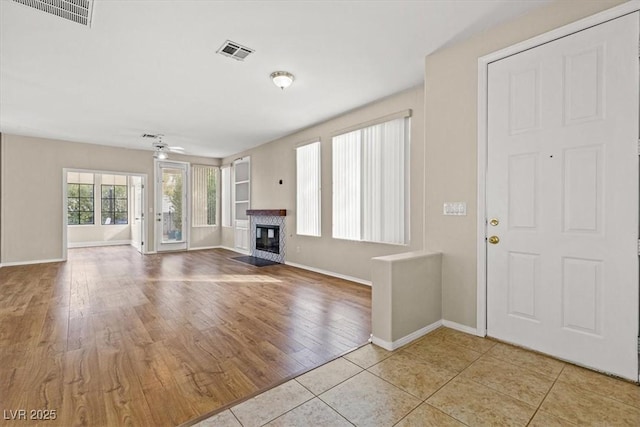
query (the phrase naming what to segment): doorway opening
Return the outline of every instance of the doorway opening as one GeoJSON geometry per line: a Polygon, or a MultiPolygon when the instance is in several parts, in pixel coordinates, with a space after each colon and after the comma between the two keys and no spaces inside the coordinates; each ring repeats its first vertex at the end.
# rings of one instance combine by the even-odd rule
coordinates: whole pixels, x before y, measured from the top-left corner
{"type": "Polygon", "coordinates": [[[189,163],[172,161],[155,161],[155,202],[156,206],[155,231],[156,248],[157,252],[184,250],[188,249],[189,211],[188,197],[189,189],[189,181],[188,177],[189,163]]]}
{"type": "Polygon", "coordinates": [[[132,245],[140,254],[145,253],[146,232],[144,224],[146,174],[142,174],[95,170],[64,168],[63,173],[63,255],[67,259],[67,248],[123,245],[132,245]]]}
{"type": "Polygon", "coordinates": [[[637,345],[639,310],[637,237],[629,231],[638,229],[638,179],[637,146],[638,71],[637,54],[638,26],[637,5],[625,4],[509,48],[480,58],[478,73],[478,259],[477,332],[540,351],[572,362],[633,380],[638,378],[638,353],[637,345]],[[607,81],[607,93],[600,90],[611,73],[603,72],[615,62],[616,69],[626,70],[612,81],[607,81]],[[607,52],[600,50],[606,37],[616,37],[607,41],[607,52]],[[502,150],[504,144],[511,149],[522,148],[522,153],[502,150]],[[616,206],[616,210],[603,215],[605,206],[616,206]],[[626,205],[611,201],[617,194],[626,205]],[[554,138],[566,145],[550,144],[554,138]],[[581,79],[588,71],[593,79],[581,79]],[[606,120],[616,116],[615,126],[606,120]],[[614,25],[618,27],[611,33],[605,30],[614,25]],[[604,174],[605,166],[608,171],[625,172],[604,174]],[[602,115],[606,104],[608,116],[602,115]],[[543,131],[545,138],[535,137],[543,131]]]}

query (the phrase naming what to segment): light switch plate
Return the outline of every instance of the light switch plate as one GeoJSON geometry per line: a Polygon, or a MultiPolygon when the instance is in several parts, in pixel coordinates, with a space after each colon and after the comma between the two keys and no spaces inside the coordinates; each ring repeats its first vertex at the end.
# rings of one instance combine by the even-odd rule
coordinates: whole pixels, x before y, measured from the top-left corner
{"type": "Polygon", "coordinates": [[[443,215],[466,215],[466,202],[445,202],[443,208],[443,215]]]}

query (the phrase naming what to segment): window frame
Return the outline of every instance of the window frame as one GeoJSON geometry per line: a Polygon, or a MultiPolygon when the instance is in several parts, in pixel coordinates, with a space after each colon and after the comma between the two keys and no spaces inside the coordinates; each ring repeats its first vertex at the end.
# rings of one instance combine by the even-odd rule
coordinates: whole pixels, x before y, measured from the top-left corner
{"type": "MultiPolygon", "coordinates": [[[[67,212],[67,226],[89,226],[96,225],[95,222],[96,218],[95,211],[95,182],[90,184],[86,183],[66,182],[67,212]],[[70,211],[70,201],[78,199],[78,207],[80,207],[82,199],[91,200],[91,210],[76,210],[70,211]],[[80,215],[86,212],[91,212],[91,222],[84,223],[80,222],[80,215]],[[91,197],[85,197],[81,196],[81,186],[91,187],[91,197]],[[78,217],[78,223],[74,224],[69,224],[69,216],[70,212],[77,213],[78,217]],[[78,196],[69,196],[70,186],[77,185],[78,187],[78,196]]],[[[95,174],[94,177],[95,180],[95,174]]]]}
{"type": "MultiPolygon", "coordinates": [[[[411,110],[406,110],[336,132],[332,136],[332,239],[391,245],[406,246],[410,244],[410,181],[411,119],[411,110]],[[383,209],[372,215],[367,209],[368,205],[372,204],[372,200],[363,195],[367,186],[372,189],[375,181],[385,182],[390,179],[384,175],[375,175],[373,180],[363,177],[375,167],[370,163],[365,164],[365,159],[369,160],[370,153],[365,153],[363,146],[372,140],[364,137],[366,132],[376,132],[374,128],[401,119],[402,121],[403,136],[402,147],[397,148],[403,153],[397,159],[403,174],[402,184],[402,191],[397,193],[402,195],[402,225],[403,231],[394,235],[400,238],[392,240],[384,240],[384,235],[390,234],[387,229],[393,221],[385,222],[381,220],[371,227],[371,218],[375,215],[383,216],[383,209]],[[337,174],[349,172],[349,168],[343,165],[349,158],[341,159],[336,157],[338,143],[351,143],[351,141],[337,139],[353,133],[354,139],[351,156],[359,162],[354,166],[356,179],[359,180],[352,190],[357,201],[349,206],[340,207],[339,198],[345,199],[340,185],[337,181],[337,174]],[[354,228],[341,230],[339,235],[335,229],[340,227],[340,221],[336,216],[338,209],[349,209],[357,210],[359,214],[355,217],[346,219],[354,228]],[[377,234],[383,236],[382,239],[367,238],[367,234],[377,234]]],[[[384,133],[385,128],[381,127],[378,131],[384,133]]],[[[384,161],[385,157],[378,157],[384,161]]],[[[385,207],[377,206],[382,209],[385,207]]]]}
{"type": "Polygon", "coordinates": [[[100,187],[100,225],[106,226],[117,225],[129,225],[129,198],[128,185],[118,184],[105,184],[101,182],[100,187]],[[126,222],[122,223],[118,223],[116,219],[117,214],[122,214],[122,211],[118,211],[117,204],[117,200],[124,200],[126,206],[124,211],[126,219],[126,222]],[[116,197],[116,187],[123,187],[124,189],[125,197],[116,197]],[[112,187],[112,197],[104,197],[104,187],[112,187]],[[112,201],[112,210],[105,209],[105,201],[112,201]],[[108,224],[104,222],[107,217],[113,218],[113,221],[108,224]],[[104,215],[106,211],[107,216],[104,215]],[[107,215],[111,214],[111,216],[107,215]]]}
{"type": "Polygon", "coordinates": [[[220,222],[221,226],[229,228],[233,227],[233,200],[232,165],[220,166],[220,222]]]}
{"type": "Polygon", "coordinates": [[[311,141],[299,144],[295,147],[296,151],[296,234],[300,236],[318,237],[322,237],[322,148],[321,139],[318,138],[311,141]],[[315,180],[317,184],[315,188],[309,192],[316,191],[316,212],[311,213],[317,217],[315,221],[317,229],[310,232],[301,232],[301,219],[304,217],[301,214],[304,207],[301,206],[301,199],[314,197],[311,195],[301,194],[301,185],[302,171],[300,167],[300,155],[302,151],[314,146],[317,164],[315,180]]]}
{"type": "MultiPolygon", "coordinates": [[[[220,175],[220,166],[204,165],[192,165],[191,178],[192,182],[191,189],[191,216],[192,222],[191,227],[196,228],[217,227],[219,224],[219,211],[220,175]],[[196,197],[197,185],[196,181],[198,178],[198,169],[211,172],[214,180],[213,215],[213,224],[200,224],[200,218],[195,218],[197,217],[200,206],[196,206],[202,198],[196,197]]],[[[208,185],[206,191],[207,198],[204,200],[206,212],[205,215],[208,223],[210,209],[208,193],[208,185]]],[[[204,178],[209,180],[209,177],[204,178]]]]}

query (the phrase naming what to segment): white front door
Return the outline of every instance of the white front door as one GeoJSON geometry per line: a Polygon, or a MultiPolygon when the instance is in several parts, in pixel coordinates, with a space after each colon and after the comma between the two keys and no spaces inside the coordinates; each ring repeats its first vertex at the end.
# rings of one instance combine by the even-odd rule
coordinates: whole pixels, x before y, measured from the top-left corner
{"type": "Polygon", "coordinates": [[[187,200],[188,188],[188,163],[164,161],[156,161],[156,200],[155,231],[156,251],[162,251],[183,250],[187,249],[187,236],[189,213],[187,200]]]}
{"type": "Polygon", "coordinates": [[[638,195],[639,75],[638,64],[639,16],[636,12],[490,64],[488,74],[488,158],[487,181],[487,335],[633,380],[638,380],[638,195]]]}
{"type": "Polygon", "coordinates": [[[141,176],[130,176],[130,183],[131,205],[131,244],[137,250],[142,253],[143,249],[144,210],[143,203],[143,184],[141,176]]]}

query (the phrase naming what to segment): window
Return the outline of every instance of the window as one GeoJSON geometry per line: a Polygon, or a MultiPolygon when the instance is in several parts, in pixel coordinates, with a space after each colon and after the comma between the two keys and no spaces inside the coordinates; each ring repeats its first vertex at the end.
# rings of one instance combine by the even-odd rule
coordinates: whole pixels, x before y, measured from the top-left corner
{"type": "Polygon", "coordinates": [[[192,207],[193,223],[193,227],[212,226],[216,225],[217,191],[217,167],[194,165],[192,170],[193,174],[192,207]]]}
{"type": "Polygon", "coordinates": [[[101,188],[101,224],[106,225],[116,225],[128,224],[128,202],[127,177],[123,175],[102,175],[101,178],[102,183],[101,188]]]}
{"type": "Polygon", "coordinates": [[[94,224],[94,175],[91,173],[67,172],[67,225],[89,225],[94,224]]]}
{"type": "Polygon", "coordinates": [[[232,225],[231,194],[231,166],[221,167],[221,218],[222,226],[227,227],[231,227],[232,225]]]}
{"type": "Polygon", "coordinates": [[[410,119],[406,113],[402,117],[356,130],[333,137],[332,143],[333,153],[333,238],[397,244],[405,244],[408,240],[407,208],[408,204],[409,172],[408,164],[410,119]]]}
{"type": "Polygon", "coordinates": [[[296,148],[297,186],[296,213],[297,235],[321,236],[321,231],[320,211],[321,201],[321,173],[320,142],[318,141],[313,143],[301,146],[296,148]]]}

